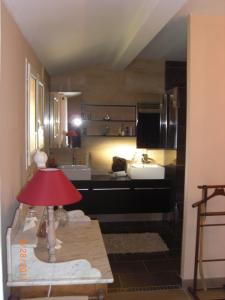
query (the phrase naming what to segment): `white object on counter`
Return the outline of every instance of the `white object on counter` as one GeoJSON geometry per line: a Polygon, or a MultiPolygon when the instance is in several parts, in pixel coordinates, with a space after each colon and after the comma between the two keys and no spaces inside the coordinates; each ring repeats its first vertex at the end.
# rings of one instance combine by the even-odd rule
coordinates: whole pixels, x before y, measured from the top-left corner
{"type": "Polygon", "coordinates": [[[124,171],[116,171],[118,172],[114,172],[113,175],[116,177],[120,177],[127,176],[127,173],[124,171]]]}
{"type": "Polygon", "coordinates": [[[90,217],[86,216],[82,210],[71,210],[73,211],[68,211],[67,214],[68,214],[69,222],[89,222],[91,221],[90,217]]]}

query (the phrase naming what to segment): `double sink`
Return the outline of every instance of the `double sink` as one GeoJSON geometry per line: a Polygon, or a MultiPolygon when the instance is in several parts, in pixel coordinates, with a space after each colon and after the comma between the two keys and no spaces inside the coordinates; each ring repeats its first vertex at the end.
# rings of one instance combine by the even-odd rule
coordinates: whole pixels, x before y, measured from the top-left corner
{"type": "MultiPolygon", "coordinates": [[[[165,177],[165,168],[162,166],[155,164],[132,164],[128,166],[127,172],[128,176],[132,179],[164,179],[165,177]]],[[[89,166],[85,165],[61,165],[59,167],[70,180],[91,180],[91,169],[89,166]]]]}
{"type": "Polygon", "coordinates": [[[138,163],[140,164],[131,164],[130,167],[129,165],[127,170],[128,176],[132,179],[164,179],[165,177],[165,167],[161,166],[157,164],[144,164],[138,163]]]}

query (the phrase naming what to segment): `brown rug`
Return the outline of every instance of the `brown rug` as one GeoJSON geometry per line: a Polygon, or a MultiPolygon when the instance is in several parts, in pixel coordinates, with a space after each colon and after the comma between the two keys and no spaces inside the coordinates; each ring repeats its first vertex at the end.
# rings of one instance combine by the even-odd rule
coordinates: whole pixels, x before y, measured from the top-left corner
{"type": "Polygon", "coordinates": [[[106,250],[108,254],[115,254],[136,253],[140,253],[163,252],[169,250],[167,246],[158,233],[146,233],[133,233],[111,234],[103,234],[103,239],[105,244],[106,250]]]}
{"type": "Polygon", "coordinates": [[[151,291],[129,292],[113,293],[109,293],[107,299],[108,300],[189,300],[193,299],[182,290],[180,289],[176,289],[174,290],[163,290],[151,291]]]}

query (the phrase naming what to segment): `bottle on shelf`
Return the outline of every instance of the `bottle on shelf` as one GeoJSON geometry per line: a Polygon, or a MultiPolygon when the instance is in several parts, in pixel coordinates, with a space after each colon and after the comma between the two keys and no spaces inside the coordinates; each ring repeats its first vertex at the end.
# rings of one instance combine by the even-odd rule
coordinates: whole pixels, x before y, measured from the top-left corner
{"type": "Polygon", "coordinates": [[[133,127],[131,126],[129,126],[129,136],[132,136],[133,134],[133,127]]]}
{"type": "Polygon", "coordinates": [[[109,114],[107,113],[106,113],[103,119],[106,121],[109,121],[111,119],[109,114]]]}
{"type": "Polygon", "coordinates": [[[124,126],[122,123],[121,126],[119,130],[119,135],[121,136],[125,136],[125,131],[124,126]]]}
{"type": "Polygon", "coordinates": [[[126,126],[124,132],[125,132],[125,136],[129,136],[130,135],[129,132],[129,128],[130,127],[126,126]]]}

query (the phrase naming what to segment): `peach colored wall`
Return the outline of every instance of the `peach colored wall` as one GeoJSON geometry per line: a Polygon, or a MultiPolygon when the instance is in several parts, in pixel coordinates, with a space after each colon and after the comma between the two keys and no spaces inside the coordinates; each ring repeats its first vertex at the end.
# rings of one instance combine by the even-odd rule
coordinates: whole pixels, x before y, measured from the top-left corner
{"type": "Polygon", "coordinates": [[[26,57],[40,74],[43,74],[43,70],[33,51],[25,40],[14,21],[2,3],[1,20],[1,74],[0,123],[1,132],[0,163],[0,179],[2,188],[1,195],[2,200],[1,203],[3,249],[4,277],[6,281],[6,250],[5,245],[6,229],[11,223],[16,208],[18,204],[16,197],[21,188],[26,176],[25,167],[25,59],[26,57]]]}
{"type": "MultiPolygon", "coordinates": [[[[192,207],[192,203],[201,199],[201,192],[197,189],[197,185],[208,184],[225,184],[225,91],[225,16],[191,16],[189,20],[188,49],[188,87],[187,110],[187,131],[186,164],[185,199],[184,212],[182,275],[182,279],[191,279],[193,276],[194,254],[196,218],[196,211],[192,207]]],[[[209,228],[206,232],[204,243],[205,256],[213,258],[224,257],[225,242],[224,237],[224,228],[209,228]]],[[[205,276],[210,278],[217,277],[224,277],[225,273],[225,263],[217,262],[219,263],[204,264],[205,276]]],[[[217,201],[210,202],[211,210],[224,209],[225,198],[217,201]]],[[[225,221],[221,219],[219,221],[225,221]]]]}
{"type": "MultiPolygon", "coordinates": [[[[3,269],[2,248],[2,241],[5,237],[2,233],[2,221],[1,217],[2,213],[1,210],[2,194],[1,177],[1,172],[0,175],[0,239],[1,243],[0,250],[0,298],[3,299],[4,299],[4,294],[3,277],[3,269]]],[[[1,48],[0,46],[0,79],[1,81],[1,48]]],[[[0,0],[0,25],[1,23],[1,11],[2,3],[0,0]]],[[[2,141],[3,136],[2,131],[0,134],[0,138],[2,141]]],[[[1,46],[1,33],[0,35],[0,44],[1,46]]],[[[0,148],[0,157],[1,155],[1,146],[0,148]]],[[[1,97],[0,99],[0,104],[1,102],[1,97]]],[[[1,30],[1,25],[0,28],[1,30]]]]}

